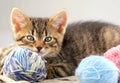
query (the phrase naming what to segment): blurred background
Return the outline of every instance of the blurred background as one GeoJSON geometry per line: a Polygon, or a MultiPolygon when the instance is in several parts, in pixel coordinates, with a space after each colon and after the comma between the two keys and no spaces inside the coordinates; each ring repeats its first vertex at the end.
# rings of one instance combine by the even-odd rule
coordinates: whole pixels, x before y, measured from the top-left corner
{"type": "Polygon", "coordinates": [[[120,0],[1,0],[0,3],[0,47],[4,47],[7,46],[12,43],[16,43],[14,41],[13,34],[11,29],[10,20],[10,14],[13,7],[17,7],[19,8],[28,15],[30,16],[41,17],[49,17],[56,13],[58,11],[63,8],[66,8],[68,12],[69,23],[71,22],[78,21],[83,20],[81,21],[92,20],[103,21],[113,23],[119,25],[120,25],[120,0]]]}

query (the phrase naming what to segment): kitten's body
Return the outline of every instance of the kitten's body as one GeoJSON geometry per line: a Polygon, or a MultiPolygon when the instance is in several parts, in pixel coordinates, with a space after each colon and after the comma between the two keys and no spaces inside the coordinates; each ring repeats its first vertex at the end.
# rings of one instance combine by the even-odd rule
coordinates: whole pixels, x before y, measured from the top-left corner
{"type": "Polygon", "coordinates": [[[97,54],[102,55],[106,50],[119,44],[120,44],[120,28],[114,25],[106,23],[96,22],[82,22],[84,23],[79,22],[78,23],[74,23],[69,25],[67,28],[66,33],[64,37],[62,48],[59,54],[55,57],[50,57],[47,59],[48,63],[49,64],[45,67],[49,67],[47,71],[48,73],[48,78],[62,77],[65,76],[74,75],[74,72],[81,59],[82,59],[87,56],[91,54],[97,54]]]}
{"type": "MultiPolygon", "coordinates": [[[[24,46],[33,50],[34,51],[42,53],[41,52],[42,50],[42,52],[47,61],[46,65],[47,73],[47,78],[52,78],[69,76],[74,75],[74,73],[75,69],[81,60],[83,58],[91,54],[100,54],[102,55],[106,50],[119,44],[120,44],[120,28],[117,26],[111,24],[98,22],[81,22],[70,24],[69,24],[66,29],[66,21],[67,19],[65,13],[64,15],[64,11],[59,13],[56,15],[50,18],[45,19],[43,18],[29,18],[23,14],[22,14],[20,10],[16,9],[18,10],[15,9],[12,15],[12,25],[14,25],[13,29],[15,36],[16,41],[19,46],[24,46]],[[19,15],[18,19],[13,17],[16,16],[19,15]],[[22,21],[21,23],[21,21],[19,17],[23,18],[22,21]],[[38,51],[35,50],[36,47],[38,51]]],[[[6,49],[5,54],[3,51],[1,54],[2,58],[0,59],[5,59],[2,57],[4,57],[9,53],[6,49]]],[[[0,69],[1,71],[2,67],[4,61],[2,60],[0,60],[0,69]]]]}

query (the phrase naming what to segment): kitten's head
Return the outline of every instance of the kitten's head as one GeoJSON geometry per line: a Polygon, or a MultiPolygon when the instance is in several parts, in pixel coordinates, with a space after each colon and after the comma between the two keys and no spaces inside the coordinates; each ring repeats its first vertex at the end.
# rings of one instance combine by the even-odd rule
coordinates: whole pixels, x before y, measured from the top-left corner
{"type": "Polygon", "coordinates": [[[28,48],[39,53],[44,56],[48,56],[47,57],[51,55],[56,55],[54,54],[58,53],[61,48],[62,43],[66,29],[67,23],[67,15],[65,10],[62,10],[57,13],[51,17],[49,18],[33,18],[29,17],[23,13],[20,9],[16,8],[13,8],[12,12],[11,13],[11,20],[12,28],[14,33],[15,39],[17,43],[19,46],[23,46],[28,48]]]}

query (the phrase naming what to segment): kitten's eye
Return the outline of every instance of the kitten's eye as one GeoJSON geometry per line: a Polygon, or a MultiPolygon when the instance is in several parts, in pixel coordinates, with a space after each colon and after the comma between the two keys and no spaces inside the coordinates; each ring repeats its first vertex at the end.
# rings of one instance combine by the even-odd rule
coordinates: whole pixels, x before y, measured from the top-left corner
{"type": "Polygon", "coordinates": [[[46,42],[50,42],[52,39],[52,37],[46,37],[44,41],[46,42]]]}
{"type": "Polygon", "coordinates": [[[31,41],[34,41],[35,40],[33,36],[29,35],[27,35],[27,39],[31,41]]]}

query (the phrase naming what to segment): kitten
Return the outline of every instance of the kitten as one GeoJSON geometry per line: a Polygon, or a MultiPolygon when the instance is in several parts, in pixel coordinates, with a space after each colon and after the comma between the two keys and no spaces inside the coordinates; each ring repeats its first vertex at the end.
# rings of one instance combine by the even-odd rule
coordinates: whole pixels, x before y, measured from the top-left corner
{"type": "MultiPolygon", "coordinates": [[[[75,68],[77,67],[79,63],[83,58],[92,54],[93,55],[97,54],[101,55],[107,50],[112,47],[116,46],[116,45],[120,44],[120,28],[117,26],[112,24],[101,22],[91,22],[93,21],[85,22],[79,22],[68,24],[67,23],[68,19],[66,11],[64,9],[56,13],[56,14],[49,18],[41,18],[29,17],[25,14],[19,9],[17,8],[13,8],[11,15],[11,21],[12,27],[17,45],[26,47],[44,56],[47,61],[46,66],[47,73],[47,77],[48,79],[53,78],[69,76],[74,75],[75,68]]],[[[3,63],[1,62],[0,63],[1,69],[3,64],[3,63]]],[[[5,57],[7,53],[4,56],[5,57]]],[[[4,59],[3,57],[1,58],[4,59]]]]}

